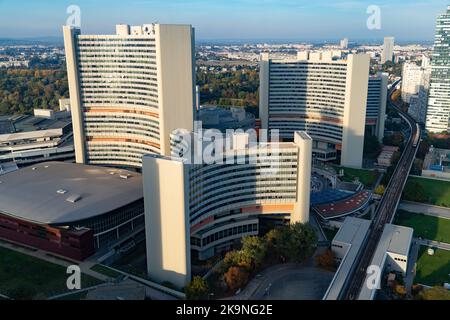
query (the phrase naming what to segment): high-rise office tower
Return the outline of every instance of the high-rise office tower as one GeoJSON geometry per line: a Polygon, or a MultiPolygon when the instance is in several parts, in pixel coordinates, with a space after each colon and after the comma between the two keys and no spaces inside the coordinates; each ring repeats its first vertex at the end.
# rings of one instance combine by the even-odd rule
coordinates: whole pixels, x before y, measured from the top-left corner
{"type": "Polygon", "coordinates": [[[379,72],[377,75],[373,75],[369,77],[368,86],[367,102],[366,113],[366,129],[368,129],[371,134],[376,136],[381,143],[384,136],[384,132],[386,112],[387,92],[388,78],[388,74],[379,72]]]}
{"type": "Polygon", "coordinates": [[[355,167],[362,167],[363,149],[366,119],[366,109],[368,89],[369,65],[370,58],[367,54],[348,55],[346,60],[333,58],[333,54],[328,52],[299,52],[297,59],[287,60],[271,60],[267,54],[262,55],[260,65],[260,115],[262,128],[273,129],[278,129],[282,140],[292,140],[296,131],[306,131],[313,139],[313,155],[316,160],[323,161],[335,160],[337,156],[337,150],[341,151],[341,165],[355,167]]]}
{"type": "Polygon", "coordinates": [[[402,80],[401,95],[403,101],[410,104],[410,99],[412,95],[417,95],[419,91],[421,83],[422,83],[425,70],[420,66],[413,62],[403,64],[402,76],[402,80]]]}
{"type": "Polygon", "coordinates": [[[345,38],[341,40],[340,43],[340,48],[343,49],[347,49],[348,47],[348,38],[345,38]]]}
{"type": "Polygon", "coordinates": [[[384,39],[383,50],[382,48],[381,62],[382,64],[386,63],[388,61],[393,61],[394,40],[394,37],[385,37],[384,39]]]}
{"type": "Polygon", "coordinates": [[[191,250],[201,261],[230,249],[235,241],[244,236],[259,235],[259,220],[266,216],[272,219],[289,219],[291,223],[296,222],[307,223],[309,219],[312,140],[305,132],[295,132],[293,142],[248,144],[248,134],[239,134],[233,137],[232,148],[222,152],[215,150],[216,163],[188,163],[185,159],[146,154],[143,159],[143,179],[145,203],[146,241],[148,274],[151,278],[162,282],[169,281],[178,287],[183,287],[190,280],[191,270],[191,250]],[[246,160],[241,162],[237,159],[246,160]]]}
{"type": "Polygon", "coordinates": [[[437,132],[448,131],[450,127],[449,123],[450,115],[450,6],[448,6],[446,13],[439,15],[436,20],[436,27],[434,49],[431,62],[432,68],[430,80],[430,86],[426,119],[426,130],[433,132],[437,132]]]}
{"type": "Polygon", "coordinates": [[[82,35],[80,29],[67,26],[63,27],[74,134],[76,162],[83,163],[140,168],[142,164],[142,155],[150,153],[170,155],[170,134],[174,129],[183,128],[192,131],[195,101],[194,70],[194,29],[189,25],[146,24],[141,26],[117,25],[115,35],[82,35]]]}

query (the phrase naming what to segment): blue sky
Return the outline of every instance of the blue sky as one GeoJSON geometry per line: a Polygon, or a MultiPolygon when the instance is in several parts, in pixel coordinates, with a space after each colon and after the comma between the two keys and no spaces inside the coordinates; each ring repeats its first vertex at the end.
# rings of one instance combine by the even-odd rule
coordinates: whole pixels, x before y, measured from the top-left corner
{"type": "Polygon", "coordinates": [[[113,33],[115,23],[139,24],[152,22],[167,23],[191,23],[196,29],[197,40],[208,39],[337,39],[344,37],[352,39],[380,39],[386,35],[393,35],[399,40],[433,40],[435,18],[437,14],[444,12],[450,1],[445,0],[289,0],[90,0],[0,0],[0,37],[20,38],[25,37],[61,36],[61,28],[67,18],[66,8],[73,3],[81,8],[81,25],[83,33],[113,33]],[[381,10],[381,30],[369,30],[366,26],[366,21],[369,16],[366,12],[368,5],[378,5],[381,10]]]}

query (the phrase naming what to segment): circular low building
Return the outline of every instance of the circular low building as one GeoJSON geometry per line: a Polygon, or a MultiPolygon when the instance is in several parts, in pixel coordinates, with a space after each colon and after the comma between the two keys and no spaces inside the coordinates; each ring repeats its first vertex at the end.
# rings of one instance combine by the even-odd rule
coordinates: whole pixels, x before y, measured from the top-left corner
{"type": "Polygon", "coordinates": [[[6,174],[0,177],[0,237],[78,260],[83,260],[96,252],[105,253],[118,250],[132,242],[144,238],[144,208],[141,175],[132,171],[62,162],[47,162],[6,174]]]}

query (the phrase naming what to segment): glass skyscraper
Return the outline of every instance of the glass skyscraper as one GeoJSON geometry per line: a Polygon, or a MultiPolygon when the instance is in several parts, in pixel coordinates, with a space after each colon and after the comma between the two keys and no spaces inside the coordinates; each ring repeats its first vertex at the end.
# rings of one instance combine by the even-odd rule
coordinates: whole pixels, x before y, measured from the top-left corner
{"type": "Polygon", "coordinates": [[[448,6],[446,13],[439,15],[436,21],[436,29],[434,49],[432,56],[432,69],[430,81],[430,90],[429,97],[426,120],[426,129],[432,132],[436,132],[449,131],[450,105],[450,18],[450,6],[448,6]]]}

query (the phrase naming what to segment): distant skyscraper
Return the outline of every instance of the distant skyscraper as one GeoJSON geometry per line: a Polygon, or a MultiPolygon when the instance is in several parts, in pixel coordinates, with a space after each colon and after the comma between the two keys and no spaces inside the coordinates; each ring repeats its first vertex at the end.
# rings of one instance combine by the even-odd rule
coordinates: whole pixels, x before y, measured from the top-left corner
{"type": "Polygon", "coordinates": [[[450,6],[448,6],[446,13],[439,15],[436,20],[436,28],[434,48],[431,64],[432,68],[430,80],[430,86],[426,122],[426,129],[432,132],[440,132],[449,130],[450,104],[450,6]]]}
{"type": "Polygon", "coordinates": [[[194,70],[194,29],[189,25],[146,24],[141,26],[116,25],[116,35],[82,35],[79,28],[63,27],[73,122],[76,163],[84,163],[141,168],[142,156],[149,153],[170,155],[170,134],[174,129],[183,128],[192,131],[195,101],[194,70]]]}
{"type": "Polygon", "coordinates": [[[299,52],[297,59],[285,60],[274,60],[269,58],[268,54],[263,54],[260,63],[260,107],[261,127],[265,129],[278,129],[282,139],[293,140],[295,131],[306,131],[313,139],[313,154],[316,160],[323,161],[331,161],[336,159],[338,150],[341,152],[341,162],[343,166],[362,167],[363,148],[366,119],[366,110],[370,56],[365,54],[349,54],[345,60],[333,58],[333,52],[299,52]]]}
{"type": "Polygon", "coordinates": [[[369,77],[368,86],[367,104],[366,111],[366,128],[373,135],[377,136],[378,140],[382,142],[384,135],[387,96],[388,74],[386,73],[380,73],[369,77]]]}
{"type": "Polygon", "coordinates": [[[410,103],[411,96],[418,94],[420,86],[421,85],[424,72],[424,69],[420,66],[413,62],[403,63],[402,78],[402,82],[401,95],[403,102],[410,103]]]}
{"type": "Polygon", "coordinates": [[[385,37],[384,40],[383,48],[382,52],[381,61],[382,64],[386,63],[388,61],[393,61],[394,40],[394,37],[385,37]]]}
{"type": "Polygon", "coordinates": [[[345,38],[341,40],[340,43],[340,48],[343,49],[347,49],[348,47],[348,38],[345,38]]]}

